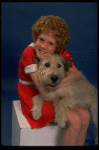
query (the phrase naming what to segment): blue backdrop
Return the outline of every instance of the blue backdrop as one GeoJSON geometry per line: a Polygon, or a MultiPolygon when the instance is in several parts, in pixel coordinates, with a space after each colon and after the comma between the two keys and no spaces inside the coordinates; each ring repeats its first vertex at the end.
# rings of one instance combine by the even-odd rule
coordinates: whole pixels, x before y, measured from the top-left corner
{"type": "MultiPolygon", "coordinates": [[[[69,50],[71,55],[73,56],[74,63],[77,68],[82,71],[89,81],[97,88],[98,73],[98,40],[97,36],[98,26],[98,2],[66,2],[62,3],[58,2],[32,2],[28,3],[14,2],[2,2],[1,5],[1,82],[1,90],[2,94],[1,105],[1,125],[2,129],[1,136],[1,143],[4,145],[11,145],[11,140],[12,118],[12,100],[19,99],[17,90],[18,78],[18,66],[19,60],[23,51],[32,41],[31,28],[35,21],[36,21],[42,16],[50,15],[54,15],[62,17],[67,23],[70,29],[71,33],[69,42],[67,46],[66,45],[66,50],[69,50]]],[[[88,139],[92,140],[94,135],[91,130],[91,136],[88,137],[88,139]]],[[[89,128],[91,129],[91,124],[89,128]]]]}

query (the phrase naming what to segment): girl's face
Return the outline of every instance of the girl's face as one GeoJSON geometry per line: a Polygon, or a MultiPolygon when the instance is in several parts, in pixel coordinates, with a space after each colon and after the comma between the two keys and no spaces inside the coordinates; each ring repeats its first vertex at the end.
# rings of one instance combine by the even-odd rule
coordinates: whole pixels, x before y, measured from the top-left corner
{"type": "Polygon", "coordinates": [[[38,37],[35,44],[35,48],[36,54],[39,58],[43,58],[49,55],[54,53],[56,46],[56,40],[55,40],[53,36],[52,38],[52,34],[49,34],[41,33],[38,37]]]}

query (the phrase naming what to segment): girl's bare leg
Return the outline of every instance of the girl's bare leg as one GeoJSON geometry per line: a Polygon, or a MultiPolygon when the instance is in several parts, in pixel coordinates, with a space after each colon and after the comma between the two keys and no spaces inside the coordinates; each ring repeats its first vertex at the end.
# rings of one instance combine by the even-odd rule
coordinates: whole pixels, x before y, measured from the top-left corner
{"type": "Polygon", "coordinates": [[[83,146],[85,141],[87,131],[89,124],[90,119],[90,115],[89,111],[84,108],[80,106],[76,105],[74,108],[74,110],[78,111],[79,115],[80,113],[82,124],[82,126],[78,136],[77,145],[78,146],[83,146]]]}
{"type": "Polygon", "coordinates": [[[66,111],[66,115],[68,119],[68,126],[65,131],[64,133],[63,140],[63,145],[66,146],[76,146],[77,141],[78,137],[81,127],[81,118],[79,114],[77,114],[79,113],[71,109],[69,109],[66,111]]]}
{"type": "Polygon", "coordinates": [[[65,131],[63,138],[63,142],[64,146],[83,146],[85,141],[87,129],[89,124],[90,117],[90,113],[84,108],[77,105],[76,105],[72,108],[74,109],[69,109],[66,111],[66,115],[68,118],[68,126],[65,131]]]}

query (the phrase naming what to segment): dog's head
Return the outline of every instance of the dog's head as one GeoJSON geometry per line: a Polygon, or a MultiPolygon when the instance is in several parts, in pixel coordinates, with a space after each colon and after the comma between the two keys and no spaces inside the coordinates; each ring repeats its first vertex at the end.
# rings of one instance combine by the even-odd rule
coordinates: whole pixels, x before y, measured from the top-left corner
{"type": "Polygon", "coordinates": [[[40,82],[40,84],[46,88],[46,90],[50,91],[51,90],[55,90],[60,83],[64,77],[65,73],[68,72],[69,66],[70,68],[71,63],[70,61],[56,54],[52,54],[54,55],[50,55],[42,59],[40,59],[36,56],[34,56],[33,60],[37,65],[38,66],[37,71],[37,75],[38,79],[40,82]]]}

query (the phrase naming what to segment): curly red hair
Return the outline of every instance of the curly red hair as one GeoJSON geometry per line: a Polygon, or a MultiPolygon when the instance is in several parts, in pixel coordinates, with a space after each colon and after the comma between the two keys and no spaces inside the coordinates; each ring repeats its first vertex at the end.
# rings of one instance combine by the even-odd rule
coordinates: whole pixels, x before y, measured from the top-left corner
{"type": "Polygon", "coordinates": [[[56,51],[58,51],[64,48],[66,44],[67,45],[68,44],[68,40],[70,35],[70,31],[68,26],[66,22],[61,18],[58,16],[48,15],[50,16],[41,16],[37,22],[36,21],[32,27],[32,37],[35,43],[38,37],[41,33],[51,33],[56,40],[56,51]]]}

